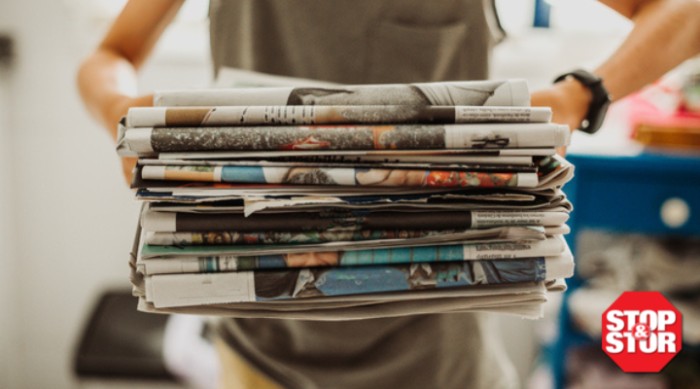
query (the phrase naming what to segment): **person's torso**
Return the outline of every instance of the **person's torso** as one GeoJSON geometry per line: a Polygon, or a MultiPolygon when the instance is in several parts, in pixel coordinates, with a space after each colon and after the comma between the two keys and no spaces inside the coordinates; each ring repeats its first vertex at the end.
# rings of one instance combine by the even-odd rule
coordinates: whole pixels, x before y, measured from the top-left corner
{"type": "Polygon", "coordinates": [[[497,38],[498,31],[491,0],[210,0],[210,25],[212,56],[215,69],[225,66],[273,74],[343,83],[380,83],[483,79],[487,78],[490,49],[497,38]]]}
{"type": "MultiPolygon", "coordinates": [[[[487,79],[490,50],[497,37],[490,14],[493,10],[489,0],[212,0],[210,10],[212,60],[215,68],[228,67],[272,74],[351,84],[487,79]]],[[[330,388],[385,387],[415,388],[510,387],[512,370],[489,345],[480,319],[474,314],[446,314],[341,322],[323,322],[253,319],[224,320],[219,327],[226,342],[249,362],[287,387],[298,388],[330,388]]]]}

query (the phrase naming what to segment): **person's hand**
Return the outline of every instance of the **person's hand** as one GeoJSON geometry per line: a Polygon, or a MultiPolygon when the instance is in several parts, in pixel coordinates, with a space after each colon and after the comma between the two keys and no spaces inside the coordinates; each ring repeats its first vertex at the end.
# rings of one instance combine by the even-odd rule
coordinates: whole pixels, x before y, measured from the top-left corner
{"type": "MultiPolygon", "coordinates": [[[[133,97],[124,96],[119,98],[110,105],[104,115],[105,125],[107,125],[116,140],[116,129],[121,118],[127,114],[129,108],[140,106],[152,106],[153,96],[151,95],[143,95],[145,96],[133,97]]],[[[122,157],[121,160],[122,168],[122,172],[127,184],[130,185],[133,177],[133,171],[136,165],[137,158],[133,157],[122,157]]]]}
{"type": "MultiPolygon", "coordinates": [[[[585,119],[592,96],[591,92],[579,82],[574,79],[566,79],[545,89],[534,92],[531,96],[531,106],[544,106],[551,107],[553,116],[551,120],[555,123],[568,125],[572,132],[580,126],[581,122],[585,119]]],[[[565,147],[558,149],[559,154],[564,155],[566,151],[565,147]]]]}

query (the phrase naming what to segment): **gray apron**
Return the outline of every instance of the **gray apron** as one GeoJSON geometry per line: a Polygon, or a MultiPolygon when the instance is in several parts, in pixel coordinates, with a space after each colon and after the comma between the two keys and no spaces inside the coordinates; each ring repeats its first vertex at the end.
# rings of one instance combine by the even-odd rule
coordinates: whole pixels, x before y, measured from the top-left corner
{"type": "MultiPolygon", "coordinates": [[[[487,78],[490,48],[500,36],[491,1],[471,0],[210,0],[210,25],[212,57],[215,71],[224,66],[273,74],[342,83],[377,83],[480,79],[487,78]]],[[[488,318],[475,314],[445,314],[339,322],[325,322],[257,319],[226,319],[219,323],[219,334],[244,359],[284,387],[297,389],[358,388],[444,389],[461,388],[510,388],[517,386],[513,367],[505,356],[499,339],[494,339],[494,330],[488,330],[488,318]]]]}
{"type": "Polygon", "coordinates": [[[225,66],[268,73],[343,83],[379,83],[482,79],[487,78],[490,47],[502,36],[490,0],[211,0],[210,13],[211,48],[215,69],[225,66]]]}

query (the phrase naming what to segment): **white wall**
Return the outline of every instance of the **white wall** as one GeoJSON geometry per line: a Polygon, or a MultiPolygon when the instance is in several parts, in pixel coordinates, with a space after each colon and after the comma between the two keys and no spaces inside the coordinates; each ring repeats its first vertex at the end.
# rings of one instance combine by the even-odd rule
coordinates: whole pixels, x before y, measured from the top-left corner
{"type": "MultiPolygon", "coordinates": [[[[76,386],[70,369],[73,349],[91,304],[101,290],[110,286],[128,287],[128,255],[137,219],[138,206],[130,190],[124,185],[113,144],[105,132],[86,115],[75,88],[75,74],[79,63],[103,32],[99,24],[79,20],[66,1],[47,0],[21,1],[0,0],[0,30],[13,29],[17,39],[17,60],[12,71],[10,91],[4,91],[0,103],[12,113],[7,124],[0,110],[0,167],[1,198],[0,203],[2,258],[0,265],[0,309],[2,321],[0,340],[0,388],[68,388],[76,386]]],[[[147,70],[145,84],[169,87],[203,84],[209,79],[209,67],[201,57],[184,61],[172,60],[167,68],[154,62],[147,70]]]]}
{"type": "MultiPolygon", "coordinates": [[[[19,377],[16,368],[18,364],[15,357],[19,344],[17,336],[20,321],[18,316],[17,267],[15,220],[16,213],[13,206],[15,192],[12,166],[13,156],[13,138],[10,129],[11,99],[10,92],[11,69],[0,66],[0,388],[7,388],[18,387],[19,377]]],[[[14,10],[11,4],[1,4],[0,11],[0,33],[9,33],[12,27],[10,23],[14,10]]]]}
{"type": "Polygon", "coordinates": [[[128,226],[133,225],[135,209],[129,198],[128,190],[117,181],[99,176],[116,178],[117,166],[108,140],[85,117],[74,88],[74,73],[80,53],[69,43],[69,21],[60,2],[52,1],[15,2],[14,30],[17,40],[17,57],[12,76],[10,129],[12,133],[15,177],[14,211],[17,216],[15,227],[17,242],[15,278],[17,282],[18,324],[17,338],[20,343],[15,358],[19,380],[16,387],[29,388],[53,387],[64,388],[71,387],[70,364],[71,351],[88,303],[104,284],[124,283],[125,277],[125,248],[129,245],[128,226]]]}
{"type": "Polygon", "coordinates": [[[15,238],[15,214],[13,210],[14,184],[12,168],[13,151],[11,147],[13,143],[9,125],[10,103],[9,88],[9,70],[0,67],[0,387],[9,388],[17,385],[16,362],[14,356],[18,346],[16,335],[19,321],[17,315],[17,281],[15,277],[17,265],[15,238]]]}

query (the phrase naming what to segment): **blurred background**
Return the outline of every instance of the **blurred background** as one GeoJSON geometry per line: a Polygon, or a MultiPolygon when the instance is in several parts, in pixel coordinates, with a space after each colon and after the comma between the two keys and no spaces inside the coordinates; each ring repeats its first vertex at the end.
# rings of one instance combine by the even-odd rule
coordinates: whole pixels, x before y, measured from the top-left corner
{"type": "MultiPolygon", "coordinates": [[[[85,384],[73,371],[75,354],[93,308],[103,291],[115,288],[128,289],[128,256],[139,206],[124,183],[113,144],[106,132],[90,119],[80,101],[74,81],[79,62],[94,48],[125,1],[119,0],[45,0],[23,1],[0,0],[0,388],[74,388],[85,384]]],[[[577,67],[593,68],[618,46],[632,26],[627,20],[593,1],[562,0],[536,3],[550,8],[547,21],[536,16],[535,0],[497,0],[498,14],[509,37],[497,47],[493,59],[492,78],[527,78],[533,90],[549,84],[554,76],[577,67]]],[[[177,21],[169,28],[141,75],[141,90],[208,86],[211,77],[205,0],[188,0],[177,21]]],[[[545,321],[533,322],[510,317],[499,318],[500,332],[526,386],[539,362],[542,338],[551,342],[558,337],[556,307],[545,321]]],[[[594,138],[576,135],[572,152],[585,154],[594,149],[607,149],[608,154],[635,154],[641,147],[628,141],[629,126],[623,113],[612,112],[605,131],[594,138]]],[[[545,369],[535,374],[535,382],[552,384],[558,373],[545,369]]]]}

